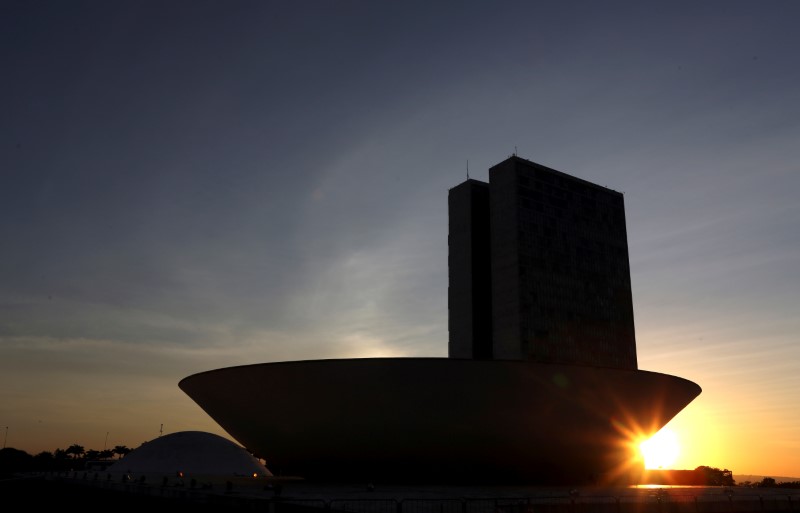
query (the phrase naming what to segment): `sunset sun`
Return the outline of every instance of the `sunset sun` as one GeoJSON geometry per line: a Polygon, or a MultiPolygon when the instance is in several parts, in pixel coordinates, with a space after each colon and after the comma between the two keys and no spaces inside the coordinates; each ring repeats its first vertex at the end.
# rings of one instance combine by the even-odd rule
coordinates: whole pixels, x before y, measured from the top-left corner
{"type": "Polygon", "coordinates": [[[666,429],[662,429],[653,436],[639,444],[640,451],[644,460],[645,468],[649,469],[670,468],[676,461],[680,453],[680,447],[677,436],[672,430],[666,429]]]}

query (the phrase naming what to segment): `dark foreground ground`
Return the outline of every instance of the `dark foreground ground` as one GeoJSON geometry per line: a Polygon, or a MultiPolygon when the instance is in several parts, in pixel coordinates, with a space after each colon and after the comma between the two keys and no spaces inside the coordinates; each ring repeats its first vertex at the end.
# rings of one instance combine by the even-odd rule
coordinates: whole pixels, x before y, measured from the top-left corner
{"type": "Polygon", "coordinates": [[[337,485],[286,483],[276,486],[259,483],[250,485],[219,483],[204,491],[198,487],[97,481],[69,475],[41,475],[0,479],[0,507],[2,511],[37,510],[44,508],[78,507],[83,511],[143,512],[150,508],[158,511],[203,513],[210,512],[262,511],[269,513],[604,513],[740,513],[800,511],[800,490],[792,490],[702,487],[642,488],[583,488],[579,489],[522,487],[436,487],[337,485]]]}

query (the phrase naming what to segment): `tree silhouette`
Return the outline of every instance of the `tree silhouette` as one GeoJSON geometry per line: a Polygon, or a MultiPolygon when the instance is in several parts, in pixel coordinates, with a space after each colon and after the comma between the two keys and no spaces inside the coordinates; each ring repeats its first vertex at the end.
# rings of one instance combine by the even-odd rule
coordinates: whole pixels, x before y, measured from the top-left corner
{"type": "Polygon", "coordinates": [[[96,460],[99,458],[100,452],[96,450],[87,450],[85,453],[85,459],[90,460],[96,460]]]}
{"type": "Polygon", "coordinates": [[[54,455],[48,451],[43,451],[33,456],[33,469],[41,471],[50,470],[56,470],[55,462],[56,462],[54,455]]]}
{"type": "Polygon", "coordinates": [[[700,466],[695,469],[695,472],[703,476],[706,485],[711,486],[734,486],[735,482],[732,475],[732,471],[725,469],[721,469],[713,467],[704,466],[700,466]]]}
{"type": "Polygon", "coordinates": [[[81,457],[86,452],[83,446],[77,444],[73,444],[67,448],[64,452],[69,455],[76,459],[81,457]]]}
{"type": "Polygon", "coordinates": [[[776,481],[774,478],[768,477],[764,477],[760,483],[757,485],[760,487],[775,487],[776,485],[776,481]]]}
{"type": "Polygon", "coordinates": [[[13,448],[7,447],[0,450],[0,478],[12,478],[14,472],[26,471],[30,470],[33,458],[25,451],[13,448]]]}
{"type": "Polygon", "coordinates": [[[99,458],[102,459],[110,459],[112,458],[114,454],[113,450],[109,449],[105,449],[99,452],[99,458]]]}
{"type": "Polygon", "coordinates": [[[54,459],[54,454],[48,451],[42,451],[34,456],[34,457],[37,461],[46,462],[52,462],[54,459]]]}
{"type": "Polygon", "coordinates": [[[120,458],[126,455],[131,452],[131,449],[124,445],[117,445],[112,449],[113,453],[118,455],[119,457],[120,458]]]}

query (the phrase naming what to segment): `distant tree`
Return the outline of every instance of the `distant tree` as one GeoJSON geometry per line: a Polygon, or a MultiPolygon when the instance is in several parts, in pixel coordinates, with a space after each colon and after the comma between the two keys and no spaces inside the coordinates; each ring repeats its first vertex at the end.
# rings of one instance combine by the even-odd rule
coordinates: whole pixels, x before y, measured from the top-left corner
{"type": "Polygon", "coordinates": [[[22,472],[30,470],[33,459],[31,455],[24,451],[8,447],[6,448],[0,449],[0,477],[9,477],[15,472],[22,472]]]}
{"type": "Polygon", "coordinates": [[[47,451],[43,451],[33,456],[33,462],[32,464],[33,470],[41,471],[45,471],[54,470],[54,461],[55,461],[53,453],[47,451]]]}
{"type": "Polygon", "coordinates": [[[800,481],[792,481],[790,482],[782,482],[777,484],[777,487],[782,488],[788,488],[795,489],[800,488],[800,481]]]}
{"type": "Polygon", "coordinates": [[[52,461],[54,458],[54,454],[48,451],[42,451],[34,456],[37,460],[46,461],[52,461]]]}
{"type": "Polygon", "coordinates": [[[102,459],[110,459],[112,458],[114,453],[113,450],[109,449],[105,449],[99,452],[99,458],[102,459]]]}
{"type": "Polygon", "coordinates": [[[63,449],[57,448],[52,454],[53,459],[51,464],[49,466],[49,470],[56,471],[68,470],[74,467],[74,461],[67,452],[63,449]]]}
{"type": "Polygon", "coordinates": [[[119,459],[120,458],[126,455],[131,452],[131,449],[124,445],[117,445],[112,449],[113,453],[118,455],[119,459]]]}
{"type": "Polygon", "coordinates": [[[705,466],[700,466],[695,469],[695,473],[700,473],[703,477],[704,481],[707,486],[734,486],[735,482],[731,471],[727,469],[722,469],[705,466]]]}
{"type": "Polygon", "coordinates": [[[101,451],[93,450],[87,450],[85,453],[85,458],[88,460],[96,460],[99,458],[100,452],[101,451]]]}
{"type": "Polygon", "coordinates": [[[85,450],[83,446],[76,444],[69,446],[65,451],[66,454],[71,455],[73,459],[77,459],[81,457],[85,454],[85,450]]]}
{"type": "Polygon", "coordinates": [[[775,487],[776,485],[776,481],[774,478],[768,477],[764,477],[760,483],[759,482],[758,487],[762,487],[764,488],[771,487],[775,487]]]}

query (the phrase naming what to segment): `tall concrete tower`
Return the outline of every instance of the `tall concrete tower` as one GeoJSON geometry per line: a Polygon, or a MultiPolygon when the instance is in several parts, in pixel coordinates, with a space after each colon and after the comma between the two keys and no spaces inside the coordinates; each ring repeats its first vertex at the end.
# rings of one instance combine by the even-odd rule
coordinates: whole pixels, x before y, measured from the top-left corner
{"type": "Polygon", "coordinates": [[[637,363],[633,312],[623,194],[518,157],[513,156],[489,169],[489,184],[470,179],[449,191],[449,356],[455,358],[510,359],[636,369],[637,363]]]}

